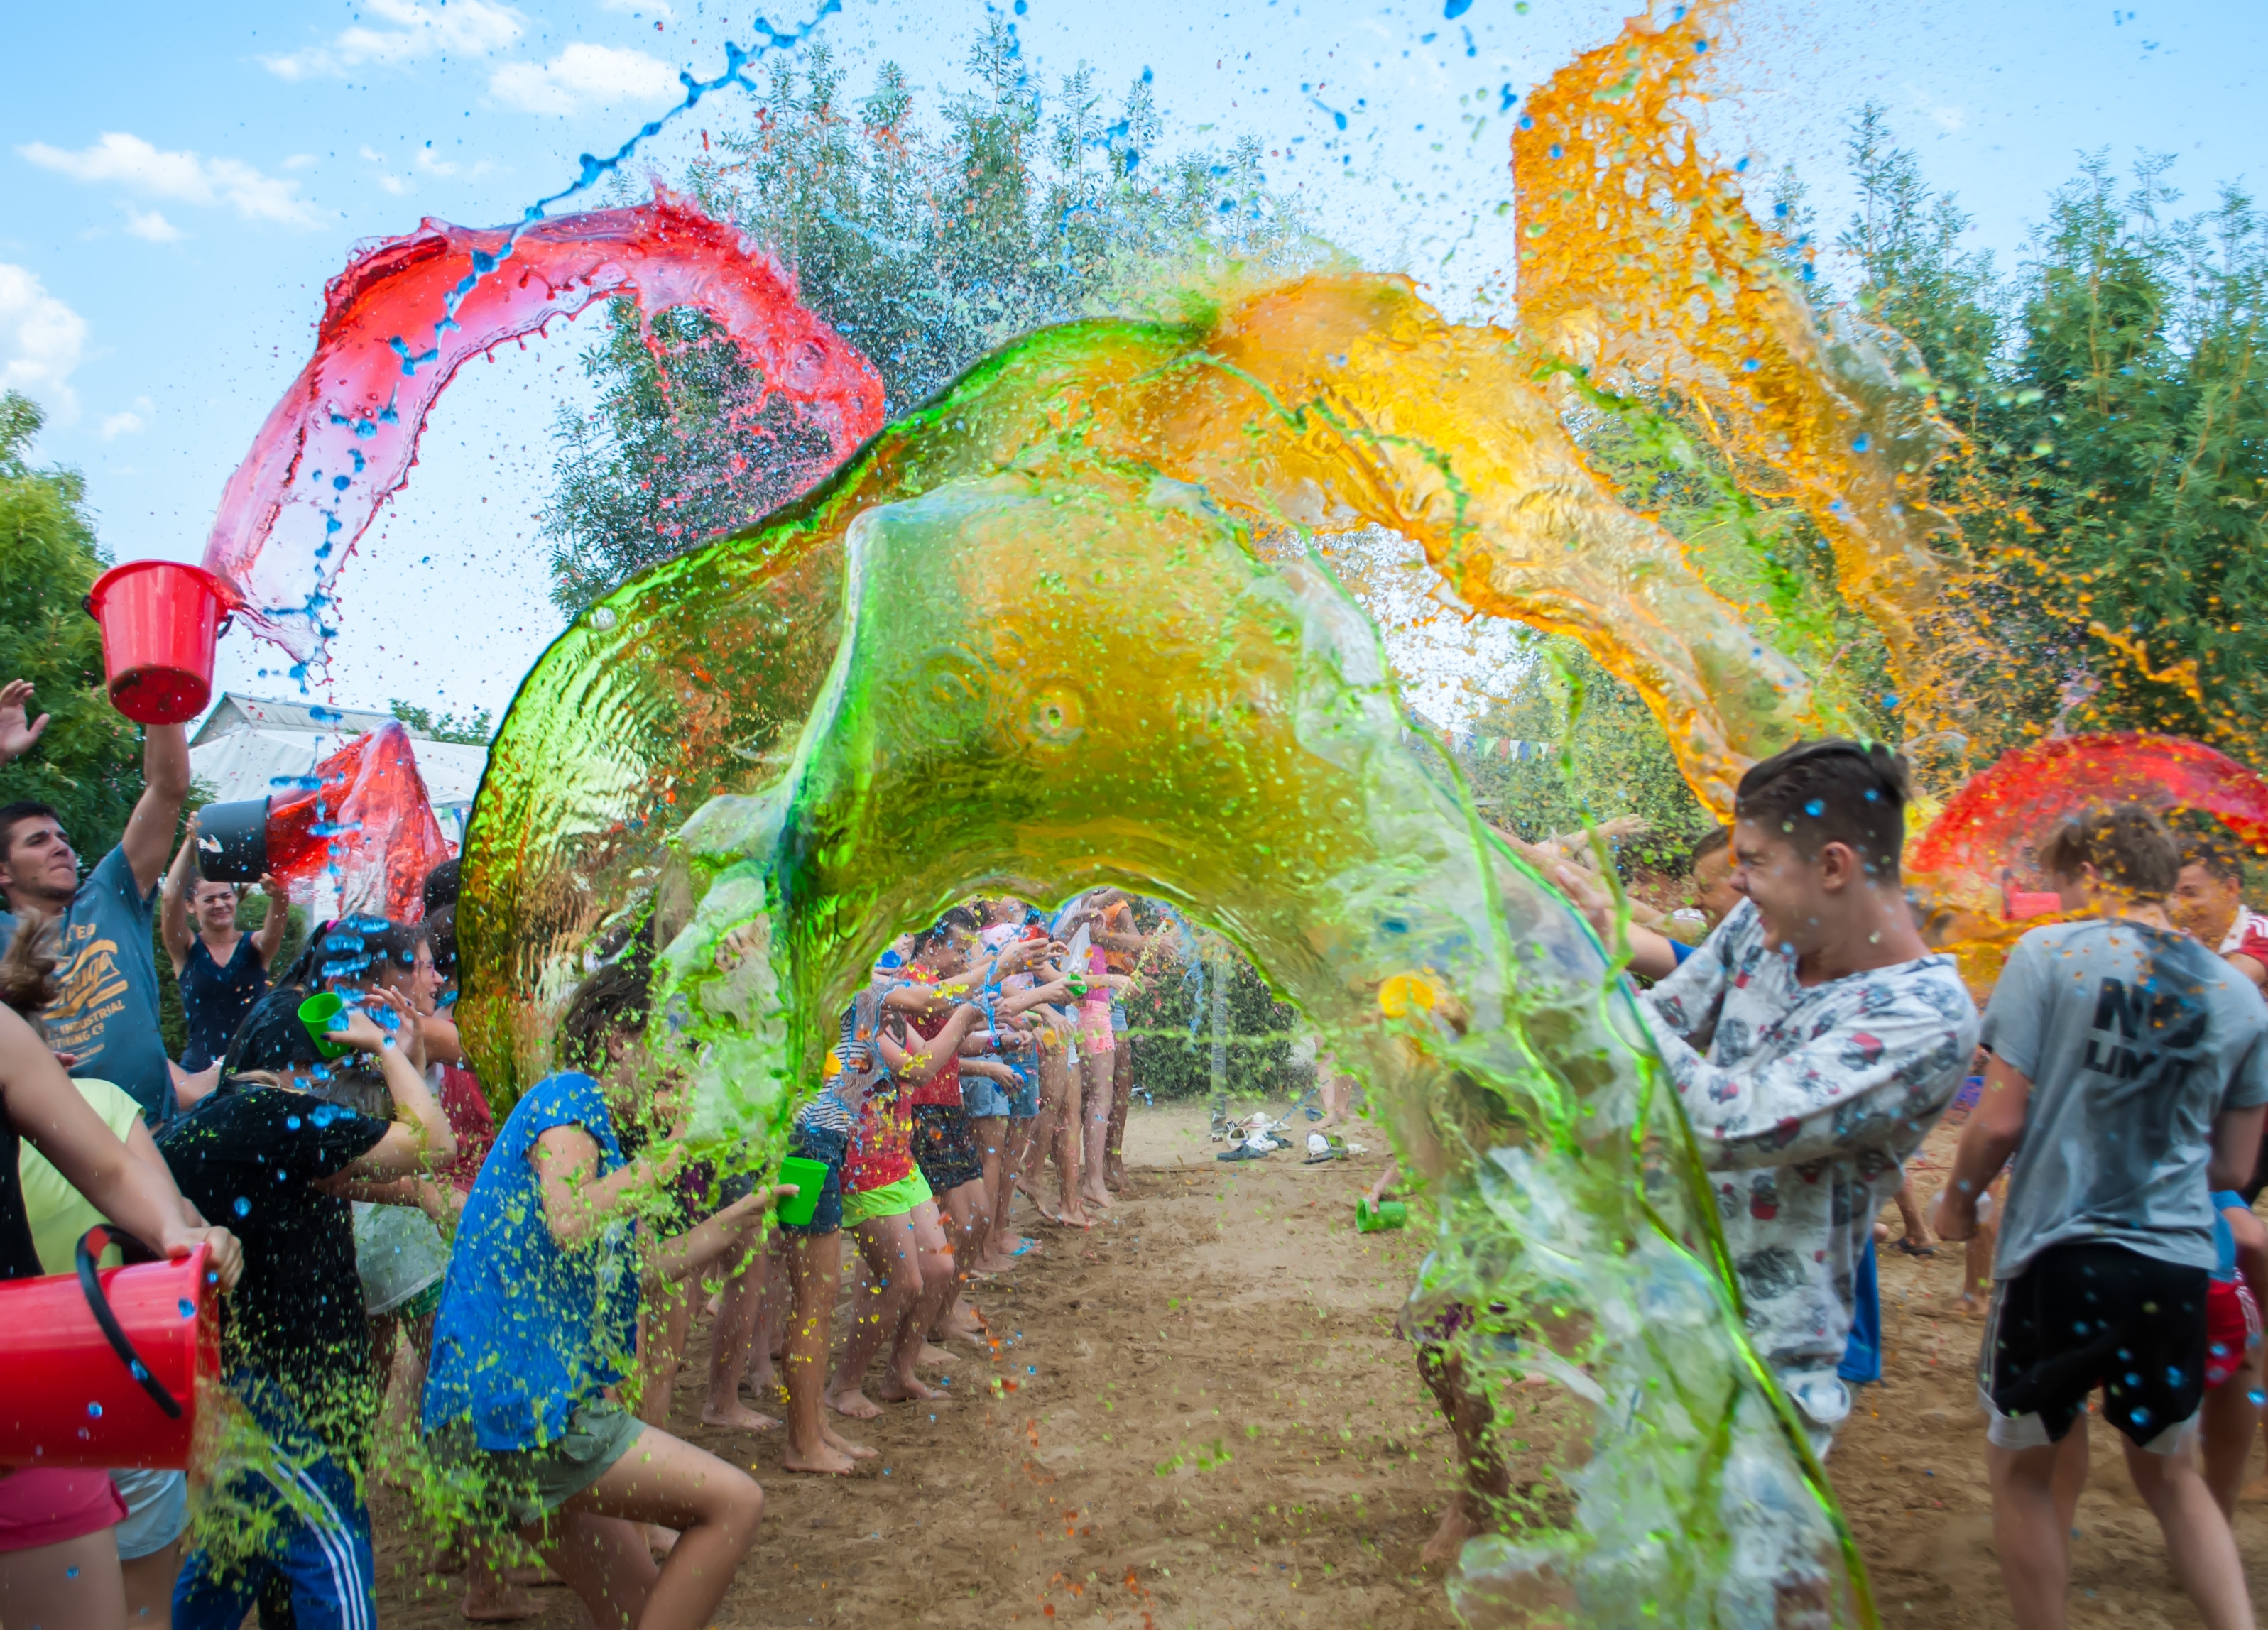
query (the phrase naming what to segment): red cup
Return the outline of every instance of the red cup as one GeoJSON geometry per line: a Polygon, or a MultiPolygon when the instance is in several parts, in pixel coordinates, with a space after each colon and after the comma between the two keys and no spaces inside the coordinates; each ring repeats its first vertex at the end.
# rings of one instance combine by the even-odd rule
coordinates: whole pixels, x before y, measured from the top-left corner
{"type": "Polygon", "coordinates": [[[108,691],[114,707],[128,718],[143,724],[170,724],[188,722],[204,709],[211,694],[215,646],[226,612],[218,580],[201,568],[174,562],[147,560],[120,564],[100,576],[86,598],[86,610],[100,623],[108,691]]]}
{"type": "Polygon", "coordinates": [[[201,1384],[218,1375],[217,1289],[209,1282],[205,1247],[183,1259],[90,1272],[131,1358],[122,1353],[99,1317],[81,1274],[64,1274],[0,1281],[0,1466],[188,1468],[198,1421],[201,1384]],[[155,1394],[167,1394],[180,1413],[170,1414],[155,1394]]]}

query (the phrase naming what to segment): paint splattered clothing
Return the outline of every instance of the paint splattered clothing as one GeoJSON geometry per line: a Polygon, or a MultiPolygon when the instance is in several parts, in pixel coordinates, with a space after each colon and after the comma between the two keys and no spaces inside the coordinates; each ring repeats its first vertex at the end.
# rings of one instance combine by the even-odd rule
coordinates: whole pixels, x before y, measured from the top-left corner
{"type": "Polygon", "coordinates": [[[1837,1377],[1854,1312],[1854,1280],[1876,1211],[1900,1183],[1902,1166],[1955,1092],[1977,1040],[1978,1015],[1949,958],[1935,955],[1808,987],[1798,983],[1793,951],[1770,947],[1754,904],[1744,899],[1700,948],[1649,995],[1653,1032],[1712,1180],[1751,1338],[1797,1403],[1823,1429],[1849,1409],[1848,1391],[1837,1377]]]}

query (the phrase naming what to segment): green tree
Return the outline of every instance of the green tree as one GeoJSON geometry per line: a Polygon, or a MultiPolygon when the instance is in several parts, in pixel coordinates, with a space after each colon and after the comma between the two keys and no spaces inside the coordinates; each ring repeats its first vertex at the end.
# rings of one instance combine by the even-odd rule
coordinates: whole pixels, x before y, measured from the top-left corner
{"type": "Polygon", "coordinates": [[[487,746],[495,738],[495,726],[491,710],[482,708],[462,716],[452,711],[437,712],[394,698],[389,704],[393,717],[437,742],[487,746]]]}
{"type": "MultiPolygon", "coordinates": [[[[1300,216],[1265,188],[1257,143],[1160,156],[1164,130],[1146,73],[1113,103],[1085,62],[1062,79],[1051,109],[1027,70],[1013,30],[997,18],[971,42],[968,91],[937,107],[932,134],[902,69],[884,63],[868,96],[846,108],[841,72],[821,44],[777,61],[753,120],[721,132],[683,180],[706,209],[739,225],[793,273],[803,302],[858,346],[881,375],[889,414],[917,406],[990,350],[1032,329],[1140,295],[1162,267],[1199,261],[1226,244],[1248,255],[1277,253],[1303,240],[1300,216]]],[[[545,516],[556,603],[578,611],[638,569],[768,511],[808,480],[820,443],[778,400],[760,414],[761,384],[709,320],[689,311],[665,313],[649,325],[624,301],[583,363],[599,394],[594,410],[558,418],[554,491],[545,516]]]]}
{"type": "Polygon", "coordinates": [[[0,396],[0,676],[33,681],[34,709],[50,714],[51,722],[33,752],[0,769],[0,802],[35,798],[55,806],[80,852],[93,859],[117,841],[142,789],[140,732],[108,702],[99,628],[85,609],[85,594],[111,562],[99,547],[85,506],[84,481],[76,471],[33,466],[30,447],[45,421],[38,406],[11,391],[0,396]]]}

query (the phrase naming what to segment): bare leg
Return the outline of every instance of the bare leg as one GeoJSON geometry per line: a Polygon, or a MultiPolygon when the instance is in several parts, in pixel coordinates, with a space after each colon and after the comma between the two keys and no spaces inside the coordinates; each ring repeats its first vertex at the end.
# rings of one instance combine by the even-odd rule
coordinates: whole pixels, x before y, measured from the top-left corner
{"type": "Polygon", "coordinates": [[[1936,1243],[1913,1193],[1911,1177],[1902,1181],[1894,1197],[1904,1230],[1904,1246],[1911,1254],[1933,1248],[1936,1243]]]}
{"type": "Polygon", "coordinates": [[[690,1329],[691,1304],[690,1287],[681,1282],[666,1281],[650,1288],[641,1314],[637,1416],[648,1426],[666,1429],[673,1400],[674,1388],[690,1329]]]}
{"type": "Polygon", "coordinates": [[[1112,1192],[1122,1191],[1128,1183],[1123,1155],[1123,1139],[1133,1084],[1133,1055],[1130,1038],[1119,1035],[1113,1055],[1113,1083],[1110,1112],[1105,1144],[1105,1186],[1112,1192]]]}
{"type": "Polygon", "coordinates": [[[948,1299],[928,1333],[938,1339],[982,1340],[984,1333],[964,1299],[969,1264],[977,1261],[979,1239],[990,1231],[991,1219],[985,1208],[988,1198],[987,1184],[982,1178],[959,1185],[939,1198],[948,1225],[946,1236],[955,1267],[954,1296],[948,1299]]]}
{"type": "Polygon", "coordinates": [[[2231,1530],[2186,1448],[2176,1455],[2153,1455],[2122,1438],[2127,1465],[2137,1488],[2160,1523],[2174,1570],[2209,1630],[2252,1630],[2254,1620],[2240,1556],[2231,1530]]]}
{"type": "Polygon", "coordinates": [[[170,1630],[173,1590],[180,1568],[181,1547],[179,1538],[157,1552],[121,1562],[128,1630],[170,1630]]]}
{"type": "Polygon", "coordinates": [[[1052,1151],[1057,1164],[1060,1190],[1058,1211],[1049,1219],[1079,1228],[1092,1227],[1079,1195],[1079,1127],[1082,1067],[1075,1052],[1067,1051],[1051,1055],[1042,1070],[1042,1147],[1052,1151]]]}
{"type": "Polygon", "coordinates": [[[1436,1532],[1421,1553],[1421,1563],[1454,1563],[1467,1539],[1484,1531],[1492,1514],[1492,1503],[1508,1495],[1511,1473],[1492,1443],[1493,1407],[1485,1393],[1469,1384],[1460,1355],[1451,1347],[1425,1343],[1418,1348],[1418,1367],[1455,1437],[1463,1481],[1436,1532]]]}
{"type": "Polygon", "coordinates": [[[983,1175],[983,1201],[986,1211],[986,1225],[968,1259],[974,1272],[995,1274],[1007,1271],[1018,1265],[1019,1259],[1008,1252],[1008,1214],[1012,1185],[1009,1179],[1012,1121],[1004,1115],[975,1119],[972,1127],[978,1143],[983,1175]]]}
{"type": "Polygon", "coordinates": [[[840,1276],[842,1236],[839,1232],[809,1239],[791,1237],[786,1263],[794,1294],[783,1361],[790,1406],[784,1465],[788,1471],[848,1474],[858,1458],[873,1458],[876,1451],[838,1436],[827,1421],[824,1406],[831,1323],[840,1276]]]}
{"type": "Polygon", "coordinates": [[[2201,1406],[2203,1476],[2224,1517],[2232,1520],[2262,1410],[2253,1399],[2262,1386],[2262,1353],[2255,1347],[2240,1368],[2220,1385],[2206,1391],[2201,1406]]]}
{"type": "MultiPolygon", "coordinates": [[[[895,1334],[889,1370],[877,1389],[884,1401],[939,1400],[949,1396],[920,1382],[914,1369],[925,1355],[926,1334],[954,1294],[958,1282],[954,1258],[936,1203],[932,1200],[917,1207],[909,1217],[910,1242],[917,1253],[919,1288],[912,1306],[902,1315],[895,1334]]],[[[949,1362],[950,1354],[939,1355],[949,1362]]]]}
{"type": "MultiPolygon", "coordinates": [[[[2069,1524],[2058,1507],[2056,1483],[2061,1445],[2008,1450],[1987,1443],[1986,1465],[1993,1494],[1994,1545],[2014,1620],[2020,1630],[2063,1630],[2069,1567],[2069,1524]]],[[[2083,1414],[2066,1437],[2084,1434],[2087,1420],[2083,1414]]]]}
{"type": "Polygon", "coordinates": [[[766,1252],[761,1245],[747,1246],[745,1259],[727,1279],[712,1330],[708,1387],[701,1417],[703,1425],[753,1431],[772,1429],[780,1423],[774,1418],[754,1410],[740,1400],[740,1387],[748,1365],[767,1278],[766,1252]]]}
{"type": "Polygon", "coordinates": [[[1083,1082],[1081,1116],[1083,1178],[1080,1192],[1089,1206],[1106,1210],[1113,1205],[1105,1182],[1106,1150],[1114,1083],[1115,1047],[1111,1052],[1090,1053],[1082,1057],[1079,1073],[1083,1082]]]}
{"type": "Polygon", "coordinates": [[[632,1594],[641,1596],[631,1620],[638,1630],[697,1630],[710,1623],[755,1535],[764,1509],[762,1490],[744,1472],[693,1446],[650,1427],[595,1483],[561,1509],[577,1517],[614,1518],[674,1529],[681,1537],[651,1581],[644,1580],[632,1545],[625,1554],[626,1533],[610,1525],[590,1524],[588,1544],[565,1543],[557,1546],[554,1564],[603,1625],[602,1611],[620,1614],[632,1594]]]}
{"type": "Polygon", "coordinates": [[[838,1413],[858,1419],[874,1419],[881,1411],[863,1394],[864,1378],[875,1355],[913,1311],[923,1289],[922,1267],[910,1212],[866,1219],[857,1225],[855,1234],[872,1282],[863,1293],[853,1295],[856,1314],[827,1395],[827,1404],[838,1413]]]}
{"type": "Polygon", "coordinates": [[[111,1626],[126,1622],[126,1598],[113,1528],[70,1540],[0,1554],[0,1623],[11,1627],[111,1626]]]}
{"type": "Polygon", "coordinates": [[[510,1578],[499,1549],[493,1543],[467,1542],[466,1590],[459,1608],[460,1617],[475,1623],[512,1622],[536,1617],[542,1610],[540,1604],[510,1578]]]}

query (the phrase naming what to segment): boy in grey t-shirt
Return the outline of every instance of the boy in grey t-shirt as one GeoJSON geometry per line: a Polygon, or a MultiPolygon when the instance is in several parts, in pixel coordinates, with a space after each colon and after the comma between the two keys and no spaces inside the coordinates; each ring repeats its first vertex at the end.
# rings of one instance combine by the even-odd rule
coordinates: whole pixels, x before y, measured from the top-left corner
{"type": "Polygon", "coordinates": [[[2095,914],[2030,931],[2013,952],[1984,1014],[1982,1039],[1994,1054],[1940,1205],[1941,1232],[1956,1240],[1974,1231],[1977,1197],[2013,1154],[2014,1167],[1995,1262],[1996,1292],[1981,1367],[1998,1554],[2021,1623],[2061,1624],[2073,1509],[2083,1477],[2085,1435],[2070,1431],[2097,1384],[2105,1391],[2105,1419],[2122,1433],[2132,1479],[2161,1524],[2176,1568],[2208,1626],[2252,1624],[2234,1538],[2189,1451],[2205,1384],[2206,1284],[2215,1262],[2210,1191],[2242,1183],[2257,1151],[2268,1091],[2268,1006],[2219,958],[2173,928],[2163,907],[2181,863],[2173,839],[2151,812],[2132,804],[2081,811],[2057,831],[2040,856],[2068,912],[2095,914]]]}

